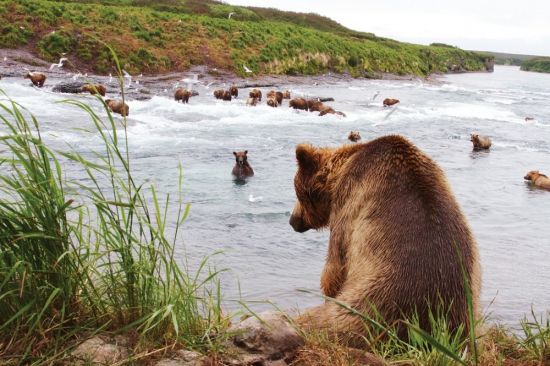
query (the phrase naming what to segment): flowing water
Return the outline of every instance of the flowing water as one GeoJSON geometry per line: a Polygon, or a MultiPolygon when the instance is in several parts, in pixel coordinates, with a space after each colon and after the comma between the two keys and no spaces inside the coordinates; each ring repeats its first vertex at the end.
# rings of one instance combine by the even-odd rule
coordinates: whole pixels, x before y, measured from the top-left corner
{"type": "MultiPolygon", "coordinates": [[[[346,143],[349,130],[359,130],[364,141],[387,134],[403,134],[436,160],[443,168],[478,240],[483,270],[483,306],[498,319],[515,324],[533,306],[536,311],[547,311],[550,301],[550,192],[533,189],[522,180],[526,172],[537,168],[550,174],[550,75],[523,72],[514,67],[497,67],[493,74],[462,74],[445,76],[442,84],[417,81],[382,81],[362,80],[307,86],[281,85],[297,94],[335,97],[336,102],[330,104],[347,114],[347,118],[298,112],[285,107],[273,109],[266,106],[246,107],[244,97],[230,103],[214,100],[210,91],[199,85],[200,96],[192,98],[189,105],[178,104],[168,98],[157,96],[148,101],[130,101],[129,142],[137,178],[154,182],[162,192],[176,192],[178,181],[178,162],[184,167],[184,189],[186,200],[191,203],[190,215],[184,226],[184,239],[177,249],[179,255],[186,253],[191,263],[217,250],[224,251],[215,261],[218,268],[231,269],[222,276],[226,299],[271,300],[284,308],[305,307],[322,302],[318,297],[297,291],[302,288],[317,291],[328,240],[328,231],[295,233],[287,223],[295,200],[293,178],[296,168],[294,148],[300,142],[334,146],[346,143]],[[244,185],[234,184],[230,173],[234,164],[233,151],[246,149],[256,175],[244,185]],[[489,152],[473,153],[469,139],[470,132],[491,135],[494,147],[489,152]],[[380,103],[385,96],[402,100],[395,109],[383,109],[380,103]],[[525,117],[533,117],[534,121],[525,122],[525,117]]],[[[8,95],[32,110],[41,123],[47,141],[57,147],[67,148],[67,144],[85,154],[100,148],[100,140],[96,135],[79,131],[80,127],[91,127],[89,118],[73,106],[54,103],[68,97],[29,87],[27,80],[1,79],[0,86],[8,95]]],[[[101,112],[100,104],[91,97],[78,96],[87,99],[96,111],[101,112]]],[[[82,174],[67,165],[67,175],[82,174]]],[[[256,304],[256,308],[266,308],[268,304],[256,304]]]]}

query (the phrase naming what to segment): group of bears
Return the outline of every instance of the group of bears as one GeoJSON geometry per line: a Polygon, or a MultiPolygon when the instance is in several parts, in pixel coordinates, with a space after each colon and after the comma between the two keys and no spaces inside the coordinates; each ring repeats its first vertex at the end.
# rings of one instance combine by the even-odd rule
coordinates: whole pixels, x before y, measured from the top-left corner
{"type": "MultiPolygon", "coordinates": [[[[524,177],[524,179],[531,182],[533,186],[545,189],[550,190],[550,179],[545,175],[536,170],[528,172],[524,177]]],[[[476,151],[485,150],[489,150],[492,145],[491,139],[487,136],[481,136],[477,134],[471,134],[471,139],[470,139],[473,144],[473,150],[476,151]]]]}
{"type": "MultiPolygon", "coordinates": [[[[105,99],[105,104],[110,108],[112,112],[120,114],[125,117],[129,115],[129,106],[121,100],[105,99]]],[[[103,85],[99,84],[86,84],[81,87],[81,92],[86,92],[96,96],[98,94],[105,98],[107,92],[107,88],[103,85]]],[[[33,85],[39,87],[39,88],[43,87],[48,77],[44,73],[36,72],[28,72],[24,78],[26,79],[30,79],[33,85]]]]}

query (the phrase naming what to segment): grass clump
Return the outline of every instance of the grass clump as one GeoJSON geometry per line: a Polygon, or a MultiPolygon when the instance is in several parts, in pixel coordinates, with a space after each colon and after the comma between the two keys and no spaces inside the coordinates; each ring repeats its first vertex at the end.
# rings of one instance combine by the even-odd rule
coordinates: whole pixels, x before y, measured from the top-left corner
{"type": "Polygon", "coordinates": [[[181,244],[181,229],[190,207],[183,202],[181,167],[179,173],[179,189],[174,199],[170,196],[161,199],[153,186],[146,186],[134,180],[127,145],[125,121],[116,120],[104,104],[106,118],[99,117],[87,104],[72,100],[64,101],[87,112],[95,128],[94,134],[103,140],[103,151],[94,152],[89,159],[76,152],[53,151],[43,141],[38,119],[4,94],[0,106],[0,127],[3,134],[0,138],[0,247],[0,354],[5,361],[11,363],[38,364],[62,360],[67,357],[69,348],[77,343],[80,338],[102,332],[133,332],[138,335],[138,343],[154,347],[177,344],[204,352],[215,349],[223,339],[228,322],[221,309],[221,295],[217,272],[210,269],[207,257],[193,271],[186,268],[175,256],[175,247],[181,244]],[[77,166],[90,184],[66,176],[62,166],[67,163],[77,166]],[[178,215],[172,218],[167,215],[169,204],[176,204],[178,215]]]}

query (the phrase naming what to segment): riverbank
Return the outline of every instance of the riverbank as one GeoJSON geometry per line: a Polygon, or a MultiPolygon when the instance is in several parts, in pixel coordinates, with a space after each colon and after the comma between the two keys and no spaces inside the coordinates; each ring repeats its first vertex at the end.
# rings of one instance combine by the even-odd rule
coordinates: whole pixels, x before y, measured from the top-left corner
{"type": "Polygon", "coordinates": [[[122,68],[132,74],[158,74],[170,72],[185,72],[198,65],[206,65],[211,69],[230,71],[240,76],[283,75],[319,75],[329,73],[347,73],[356,77],[372,77],[379,73],[422,76],[450,71],[482,71],[490,68],[492,57],[480,53],[472,52],[445,45],[425,46],[399,42],[369,34],[343,29],[325,19],[324,24],[333,24],[328,28],[319,26],[319,22],[300,22],[304,14],[291,14],[290,19],[280,19],[275,9],[271,15],[257,16],[254,9],[232,7],[216,2],[198,4],[201,9],[191,8],[183,9],[168,2],[159,10],[153,2],[136,4],[122,1],[87,3],[69,1],[29,0],[0,0],[0,23],[7,24],[0,35],[0,47],[17,49],[23,47],[32,53],[51,62],[57,62],[60,57],[66,57],[82,72],[106,75],[114,73],[112,56],[105,44],[109,45],[116,50],[122,68]]]}

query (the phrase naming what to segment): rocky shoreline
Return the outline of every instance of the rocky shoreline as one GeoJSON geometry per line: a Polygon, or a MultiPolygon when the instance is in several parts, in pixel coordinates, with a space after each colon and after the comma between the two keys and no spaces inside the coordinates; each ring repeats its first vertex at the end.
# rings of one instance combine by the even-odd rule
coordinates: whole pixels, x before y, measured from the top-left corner
{"type": "MultiPolygon", "coordinates": [[[[197,74],[197,80],[201,82],[203,86],[209,85],[212,90],[219,88],[227,88],[231,85],[235,85],[239,88],[275,88],[285,85],[315,85],[320,84],[327,85],[360,80],[348,74],[329,73],[321,75],[302,75],[298,76],[286,75],[266,75],[244,78],[225,70],[212,69],[207,66],[195,66],[185,72],[173,72],[162,74],[133,76],[131,85],[125,89],[125,98],[131,100],[147,100],[155,96],[162,96],[173,97],[174,85],[186,86],[182,79],[197,74]]],[[[85,83],[90,82],[100,83],[108,87],[110,96],[115,97],[120,97],[118,80],[115,76],[95,75],[84,73],[75,68],[69,61],[62,68],[56,67],[50,68],[52,64],[23,49],[0,49],[0,76],[4,78],[23,78],[28,71],[44,72],[49,79],[46,85],[56,92],[68,92],[75,91],[85,83]]],[[[412,75],[397,75],[386,73],[378,73],[374,79],[381,80],[401,80],[405,81],[420,80],[435,83],[440,83],[437,74],[424,78],[412,75]]]]}

